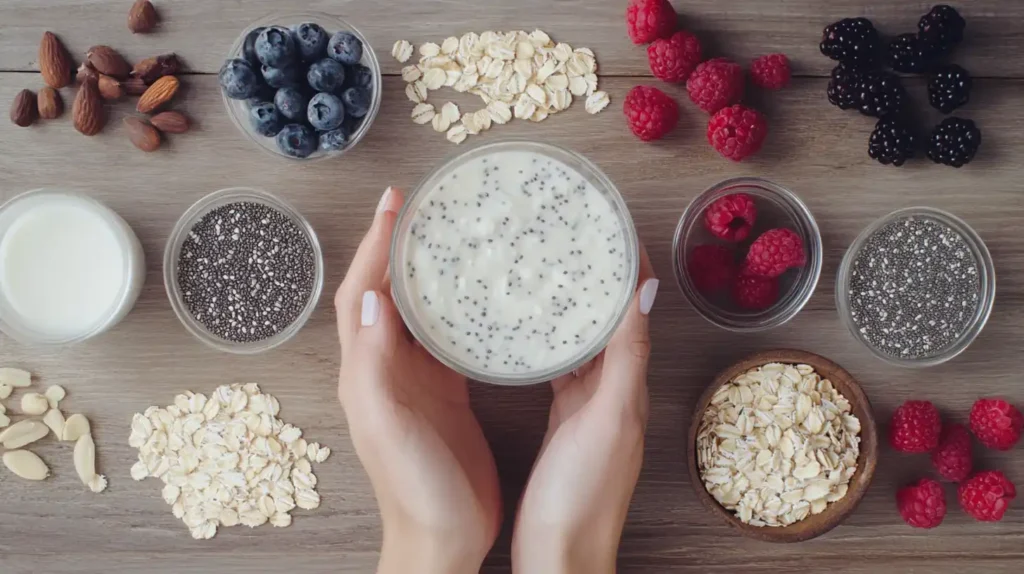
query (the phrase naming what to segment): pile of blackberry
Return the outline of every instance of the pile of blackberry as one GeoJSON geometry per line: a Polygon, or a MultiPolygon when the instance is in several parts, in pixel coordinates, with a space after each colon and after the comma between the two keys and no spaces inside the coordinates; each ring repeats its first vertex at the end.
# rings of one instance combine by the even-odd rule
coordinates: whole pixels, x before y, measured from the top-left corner
{"type": "MultiPolygon", "coordinates": [[[[845,18],[824,28],[819,51],[839,64],[832,70],[827,90],[828,101],[842,110],[856,109],[865,115],[879,118],[869,141],[869,156],[885,165],[901,166],[917,152],[921,141],[907,113],[908,96],[900,76],[880,68],[883,63],[894,72],[928,75],[929,103],[945,115],[968,103],[973,82],[969,73],[961,67],[943,62],[963,39],[966,22],[953,6],[937,5],[919,20],[917,33],[900,34],[890,41],[885,50],[877,30],[868,18],[845,18]]],[[[960,167],[973,160],[981,141],[981,133],[973,121],[950,116],[937,126],[926,141],[927,156],[936,163],[960,167]]]]}

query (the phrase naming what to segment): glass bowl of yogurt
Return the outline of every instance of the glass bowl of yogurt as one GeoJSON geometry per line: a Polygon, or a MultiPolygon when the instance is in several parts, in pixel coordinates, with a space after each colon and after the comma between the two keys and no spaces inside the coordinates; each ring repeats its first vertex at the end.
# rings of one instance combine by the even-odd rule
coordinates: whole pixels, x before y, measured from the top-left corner
{"type": "Polygon", "coordinates": [[[551,145],[524,141],[504,141],[481,146],[450,159],[426,177],[408,199],[399,216],[391,249],[391,276],[394,301],[413,336],[441,362],[472,379],[501,385],[525,385],[551,380],[572,371],[598,355],[607,344],[631,302],[638,278],[639,241],[624,199],[612,183],[593,163],[572,151],[551,145]]]}

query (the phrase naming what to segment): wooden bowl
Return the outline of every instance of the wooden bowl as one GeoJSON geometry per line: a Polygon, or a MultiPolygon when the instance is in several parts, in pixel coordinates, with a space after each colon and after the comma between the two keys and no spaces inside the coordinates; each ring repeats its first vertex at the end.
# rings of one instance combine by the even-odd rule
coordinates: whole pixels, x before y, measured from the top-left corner
{"type": "Polygon", "coordinates": [[[878,456],[878,441],[876,424],[869,401],[861,388],[849,373],[836,364],[818,355],[798,350],[775,350],[755,354],[732,365],[720,373],[702,395],[697,405],[689,431],[688,464],[692,485],[702,503],[713,513],[719,516],[742,535],[765,542],[788,543],[805,541],[824,534],[842,522],[853,512],[865,493],[874,475],[878,456]],[[861,423],[861,441],[856,473],[851,478],[846,496],[840,500],[829,504],[825,511],[790,525],[777,527],[766,526],[761,527],[745,524],[732,512],[720,505],[706,489],[697,466],[696,439],[704,412],[716,391],[739,375],[752,369],[769,363],[804,364],[811,365],[823,379],[829,379],[837,390],[850,402],[853,413],[861,423]]]}

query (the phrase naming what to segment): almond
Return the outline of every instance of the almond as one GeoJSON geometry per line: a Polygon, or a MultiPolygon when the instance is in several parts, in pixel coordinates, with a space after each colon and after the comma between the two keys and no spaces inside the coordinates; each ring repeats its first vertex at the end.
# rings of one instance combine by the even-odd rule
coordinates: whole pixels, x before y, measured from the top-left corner
{"type": "Polygon", "coordinates": [[[37,118],[38,111],[36,101],[36,95],[31,91],[26,89],[21,91],[16,95],[11,107],[10,116],[12,123],[21,127],[27,127],[33,124],[37,118]]]}
{"type": "Polygon", "coordinates": [[[48,86],[59,89],[71,83],[73,64],[69,53],[56,35],[48,31],[43,34],[39,50],[39,66],[44,81],[48,86]]]}
{"type": "Polygon", "coordinates": [[[86,81],[80,86],[72,107],[72,117],[75,128],[84,135],[91,136],[100,132],[106,123],[106,113],[96,82],[92,81],[86,81]]]}
{"type": "Polygon", "coordinates": [[[137,105],[137,112],[146,114],[154,112],[171,101],[178,89],[180,84],[178,79],[174,76],[163,76],[155,81],[140,98],[137,105]]]}
{"type": "Polygon", "coordinates": [[[46,87],[41,89],[38,95],[38,109],[39,117],[45,119],[55,119],[62,115],[64,108],[63,100],[59,92],[55,89],[51,87],[46,87]]]}
{"type": "Polygon", "coordinates": [[[132,76],[123,82],[121,84],[127,94],[133,96],[141,96],[148,88],[147,84],[139,77],[132,76]]]}
{"type": "Polygon", "coordinates": [[[187,116],[180,112],[176,111],[166,111],[158,114],[150,118],[150,123],[156,128],[164,133],[179,134],[187,132],[190,127],[190,122],[187,116]]]}
{"type": "Polygon", "coordinates": [[[87,81],[97,81],[99,74],[88,62],[83,62],[79,67],[77,72],[76,79],[79,83],[83,83],[87,81]]]}
{"type": "Polygon", "coordinates": [[[131,71],[131,67],[128,63],[119,53],[109,46],[100,46],[92,46],[87,53],[88,63],[96,70],[101,73],[112,77],[119,80],[127,78],[131,71]]]}
{"type": "Polygon", "coordinates": [[[181,70],[181,63],[176,54],[171,53],[145,59],[137,63],[133,69],[132,75],[141,78],[147,85],[152,83],[159,78],[168,75],[177,75],[181,70]]]}
{"type": "Polygon", "coordinates": [[[128,15],[128,28],[133,33],[148,33],[157,25],[158,17],[155,8],[149,0],[137,0],[132,6],[128,15]]]}
{"type": "Polygon", "coordinates": [[[147,152],[151,152],[156,150],[160,147],[161,141],[161,137],[158,130],[138,117],[124,117],[124,123],[128,131],[129,138],[134,145],[141,150],[147,152]]]}
{"type": "Polygon", "coordinates": [[[121,83],[117,80],[109,76],[100,74],[98,79],[97,86],[102,99],[114,101],[121,99],[125,95],[125,91],[121,83]]]}

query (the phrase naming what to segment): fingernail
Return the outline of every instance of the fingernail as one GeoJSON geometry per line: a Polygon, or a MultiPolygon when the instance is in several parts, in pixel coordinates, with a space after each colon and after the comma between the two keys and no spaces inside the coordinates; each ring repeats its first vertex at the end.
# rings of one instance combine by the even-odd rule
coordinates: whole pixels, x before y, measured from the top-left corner
{"type": "Polygon", "coordinates": [[[385,191],[382,196],[377,207],[376,213],[379,213],[383,211],[392,192],[392,187],[389,186],[385,191]]]}
{"type": "Polygon", "coordinates": [[[362,327],[369,327],[375,325],[378,319],[380,310],[380,304],[376,291],[365,291],[362,299],[361,320],[362,327]]]}
{"type": "Polygon", "coordinates": [[[659,279],[649,279],[642,285],[640,293],[640,312],[644,315],[648,315],[653,307],[659,286],[659,279]]]}

